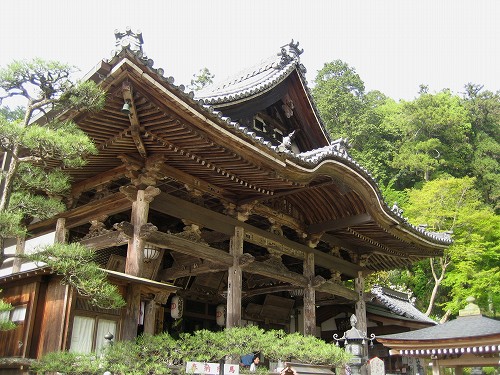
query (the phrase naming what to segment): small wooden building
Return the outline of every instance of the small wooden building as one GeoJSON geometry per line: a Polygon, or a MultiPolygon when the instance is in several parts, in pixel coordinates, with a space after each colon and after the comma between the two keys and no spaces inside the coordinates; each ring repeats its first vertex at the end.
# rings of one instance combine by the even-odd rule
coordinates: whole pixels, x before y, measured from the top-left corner
{"type": "Polygon", "coordinates": [[[119,284],[128,304],[124,311],[94,311],[83,299],[60,284],[55,274],[8,260],[0,271],[0,285],[7,300],[25,311],[23,323],[13,332],[0,334],[1,343],[8,337],[11,346],[2,346],[0,356],[37,357],[49,351],[84,347],[76,333],[93,326],[93,337],[84,340],[87,349],[99,347],[101,319],[109,329],[116,321],[116,339],[132,339],[140,332],[155,333],[163,330],[213,328],[222,321],[227,327],[258,323],[261,327],[290,329],[292,320],[300,319],[300,330],[306,334],[318,335],[317,306],[354,305],[361,329],[366,331],[366,308],[363,296],[364,278],[370,272],[397,268],[425,258],[441,256],[451,239],[407,223],[397,207],[388,207],[370,173],[349,156],[349,146],[344,139],[332,140],[322,123],[305,79],[299,44],[292,42],[277,49],[277,54],[229,80],[194,93],[177,84],[142,51],[142,34],[128,30],[116,33],[116,48],[112,59],[100,61],[85,79],[96,81],[107,93],[106,106],[100,113],[82,113],[70,108],[59,114],[60,119],[71,119],[94,140],[99,152],[83,168],[68,170],[73,180],[71,195],[66,198],[67,210],[52,219],[33,222],[29,227],[30,239],[7,247],[7,253],[24,252],[29,244],[59,240],[82,243],[95,249],[97,261],[110,272],[110,279],[119,284]],[[183,304],[182,324],[175,324],[169,307],[174,292],[183,304]],[[354,290],[343,285],[346,280],[355,280],[354,290]]]}
{"type": "MultiPolygon", "coordinates": [[[[500,321],[482,316],[478,306],[474,304],[474,297],[468,297],[468,305],[462,310],[460,310],[458,318],[436,326],[408,332],[381,336],[376,339],[387,347],[392,349],[392,354],[409,358],[417,358],[424,365],[431,362],[433,375],[444,373],[444,368],[454,368],[457,375],[462,374],[464,368],[479,367],[500,367],[500,321]]],[[[420,374],[425,373],[420,370],[420,374]]]]}

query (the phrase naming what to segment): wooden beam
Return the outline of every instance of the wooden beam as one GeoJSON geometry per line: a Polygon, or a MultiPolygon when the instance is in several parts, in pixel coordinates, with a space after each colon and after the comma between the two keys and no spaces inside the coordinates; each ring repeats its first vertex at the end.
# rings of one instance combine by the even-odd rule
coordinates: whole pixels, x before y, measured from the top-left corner
{"type": "Polygon", "coordinates": [[[188,276],[194,276],[202,274],[211,273],[215,273],[225,271],[229,268],[225,265],[218,264],[208,261],[204,261],[201,265],[194,264],[190,266],[186,267],[173,267],[161,270],[159,276],[161,280],[171,280],[188,276]]]}
{"type": "Polygon", "coordinates": [[[145,226],[141,232],[141,237],[147,242],[160,247],[168,249],[199,258],[208,260],[217,264],[221,264],[230,267],[233,263],[233,257],[227,252],[209,246],[205,244],[191,241],[175,235],[153,230],[149,227],[145,226]]]}
{"type": "Polygon", "coordinates": [[[249,273],[256,274],[267,277],[293,285],[303,287],[307,286],[307,280],[303,275],[282,269],[283,268],[278,267],[270,262],[254,262],[247,265],[244,270],[249,273]]]}
{"type": "Polygon", "coordinates": [[[79,243],[83,245],[93,249],[94,250],[99,250],[112,247],[120,246],[126,244],[129,238],[122,232],[117,231],[113,231],[98,236],[82,240],[79,243]]]}
{"type": "Polygon", "coordinates": [[[330,280],[316,287],[316,291],[323,292],[333,295],[342,297],[352,301],[357,301],[359,295],[354,291],[330,280]]]}
{"type": "Polygon", "coordinates": [[[232,235],[235,227],[240,225],[245,231],[245,241],[261,246],[268,247],[274,247],[278,250],[287,255],[299,259],[304,259],[305,254],[314,253],[316,257],[316,262],[325,268],[338,270],[351,277],[356,277],[358,271],[362,270],[362,267],[299,243],[293,241],[286,238],[239,221],[226,215],[214,212],[205,208],[162,192],[159,197],[152,202],[150,207],[155,210],[178,218],[185,219],[202,224],[208,228],[225,234],[232,235]]]}
{"type": "Polygon", "coordinates": [[[127,170],[125,164],[115,168],[94,176],[91,178],[80,182],[73,185],[71,191],[71,197],[77,197],[82,193],[91,190],[96,187],[102,185],[109,183],[122,177],[126,174],[127,170]]]}
{"type": "Polygon", "coordinates": [[[358,225],[365,224],[373,220],[369,214],[365,213],[361,214],[355,215],[348,217],[333,220],[329,220],[322,222],[309,225],[307,229],[307,233],[318,233],[323,232],[332,231],[358,225]]]}
{"type": "Polygon", "coordinates": [[[38,235],[49,232],[54,231],[56,226],[57,219],[62,218],[66,218],[66,228],[68,229],[88,223],[94,218],[98,216],[106,215],[110,216],[131,209],[132,203],[120,192],[112,194],[102,199],[94,201],[74,209],[66,211],[49,219],[45,220],[29,225],[28,228],[29,233],[33,233],[38,235]]]}
{"type": "Polygon", "coordinates": [[[238,205],[241,205],[249,203],[260,202],[272,200],[286,196],[288,196],[306,191],[308,191],[327,186],[335,184],[335,181],[328,181],[326,182],[320,183],[316,185],[310,185],[296,188],[292,189],[282,192],[273,194],[272,197],[267,196],[252,198],[243,199],[238,201],[238,205]]]}

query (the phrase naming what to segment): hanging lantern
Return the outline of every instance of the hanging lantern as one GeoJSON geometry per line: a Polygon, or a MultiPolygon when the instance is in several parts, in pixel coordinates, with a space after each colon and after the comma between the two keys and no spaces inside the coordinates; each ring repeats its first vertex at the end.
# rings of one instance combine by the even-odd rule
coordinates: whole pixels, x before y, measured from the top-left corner
{"type": "Polygon", "coordinates": [[[171,317],[175,319],[179,319],[182,317],[183,313],[183,306],[184,302],[182,298],[176,295],[172,297],[170,308],[171,308],[171,317]]]}
{"type": "Polygon", "coordinates": [[[157,259],[160,254],[160,252],[159,247],[152,245],[147,243],[144,247],[144,262],[146,262],[146,263],[151,261],[157,259]]]}
{"type": "Polygon", "coordinates": [[[226,320],[226,306],[222,304],[220,305],[218,305],[216,309],[216,321],[217,325],[221,326],[225,326],[226,320]]]}

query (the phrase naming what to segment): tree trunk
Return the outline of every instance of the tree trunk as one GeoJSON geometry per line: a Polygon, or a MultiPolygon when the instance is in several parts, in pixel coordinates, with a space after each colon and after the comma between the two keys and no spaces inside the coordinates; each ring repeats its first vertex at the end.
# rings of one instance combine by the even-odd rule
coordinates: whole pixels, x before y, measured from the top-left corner
{"type": "Polygon", "coordinates": [[[427,310],[425,313],[426,316],[429,316],[433,308],[437,294],[439,288],[441,283],[444,278],[446,269],[449,264],[450,263],[442,258],[440,259],[441,273],[439,277],[437,276],[434,265],[434,258],[430,258],[430,264],[432,273],[434,280],[434,285],[427,310]]]}

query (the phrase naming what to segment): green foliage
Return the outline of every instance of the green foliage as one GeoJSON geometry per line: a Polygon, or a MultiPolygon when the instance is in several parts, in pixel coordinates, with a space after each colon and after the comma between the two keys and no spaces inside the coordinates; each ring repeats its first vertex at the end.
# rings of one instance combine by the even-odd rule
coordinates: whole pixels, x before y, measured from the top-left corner
{"type": "Polygon", "coordinates": [[[491,91],[483,90],[482,86],[469,83],[465,86],[466,92],[464,99],[464,106],[468,109],[472,130],[471,141],[473,148],[473,159],[470,167],[473,174],[477,179],[477,185],[485,200],[495,208],[497,212],[500,210],[500,161],[498,155],[500,155],[500,92],[492,93],[491,91]]]}
{"type": "Polygon", "coordinates": [[[323,68],[317,74],[312,92],[319,110],[327,128],[334,138],[351,136],[364,110],[364,103],[363,99],[365,87],[363,82],[354,69],[344,62],[340,60],[336,60],[325,64],[323,68]]]}
{"type": "Polygon", "coordinates": [[[206,86],[212,84],[215,77],[209,70],[209,69],[205,67],[206,68],[200,69],[200,70],[197,74],[193,74],[193,78],[192,78],[190,83],[189,88],[190,89],[194,91],[198,91],[205,87],[206,86]]]}
{"type": "Polygon", "coordinates": [[[418,98],[411,102],[402,102],[403,115],[400,123],[402,137],[399,142],[398,152],[394,159],[393,166],[421,176],[423,180],[428,181],[433,173],[444,171],[455,176],[463,176],[466,170],[467,163],[470,161],[471,147],[468,141],[471,129],[467,111],[463,106],[459,97],[452,94],[446,90],[436,94],[423,93],[418,98]]]}
{"type": "Polygon", "coordinates": [[[117,375],[170,374],[171,372],[169,366],[174,364],[173,359],[175,356],[175,346],[176,342],[167,334],[163,334],[156,336],[146,336],[137,338],[137,342],[129,341],[116,342],[113,346],[106,348],[101,359],[102,363],[102,368],[106,369],[112,373],[117,375]]]}
{"type": "MultiPolygon", "coordinates": [[[[12,310],[13,306],[0,299],[0,331],[4,331],[14,329],[16,326],[13,322],[8,319],[8,312],[12,310]],[[6,315],[6,318],[2,317],[6,315]]],[[[2,290],[0,288],[0,294],[2,290]]]]}
{"type": "Polygon", "coordinates": [[[47,354],[39,361],[34,362],[30,367],[30,370],[34,373],[44,374],[59,373],[63,373],[67,375],[102,375],[103,371],[101,367],[101,361],[93,353],[89,354],[66,352],[53,352],[47,354]]]}
{"type": "Polygon", "coordinates": [[[265,342],[261,351],[265,357],[275,361],[281,360],[284,361],[292,361],[322,365],[341,366],[348,362],[350,357],[344,350],[332,344],[327,343],[313,336],[304,336],[299,333],[286,334],[282,331],[266,331],[266,337],[265,342]]]}
{"type": "Polygon", "coordinates": [[[94,252],[90,249],[77,243],[70,244],[53,244],[23,257],[27,259],[50,267],[57,273],[63,276],[63,282],[68,284],[77,289],[80,295],[88,297],[91,303],[102,308],[110,309],[123,307],[125,303],[115,286],[107,282],[106,277],[106,273],[93,262],[94,252]]]}
{"type": "MultiPolygon", "coordinates": [[[[500,307],[498,303],[500,276],[500,220],[493,210],[480,201],[481,194],[475,187],[475,179],[466,177],[460,179],[452,177],[448,177],[428,182],[419,190],[413,189],[409,194],[409,202],[404,213],[415,223],[425,223],[429,225],[429,229],[437,231],[453,231],[454,243],[447,249],[446,254],[451,263],[443,282],[445,291],[438,300],[446,310],[456,313],[462,308],[466,297],[471,295],[475,296],[478,303],[485,312],[493,309],[497,311],[500,307]]],[[[413,272],[420,272],[422,276],[416,277],[424,283],[425,278],[430,275],[426,261],[413,268],[413,272]]]]}
{"type": "MultiPolygon", "coordinates": [[[[70,76],[76,71],[73,67],[57,62],[34,59],[30,61],[15,61],[0,71],[0,101],[10,97],[22,97],[25,101],[25,108],[19,107],[12,111],[7,108],[0,109],[0,149],[8,167],[0,177],[3,187],[0,193],[0,264],[3,260],[3,238],[26,235],[26,226],[34,219],[46,219],[66,210],[61,198],[70,190],[70,179],[63,169],[81,167],[87,156],[98,153],[91,139],[71,121],[59,121],[57,117],[63,110],[84,111],[99,111],[105,104],[105,93],[91,81],[74,83],[70,76]]],[[[47,265],[60,274],[64,275],[64,281],[77,289],[81,295],[88,296],[93,304],[106,308],[115,308],[123,306],[124,302],[117,289],[106,281],[106,275],[93,261],[93,251],[75,244],[70,245],[58,244],[46,248],[37,253],[24,257],[47,265]]]]}
{"type": "Polygon", "coordinates": [[[312,336],[305,337],[298,333],[287,334],[282,331],[266,331],[254,326],[233,328],[215,332],[204,330],[197,331],[192,334],[183,334],[176,340],[167,333],[154,336],[147,335],[139,337],[135,341],[120,341],[102,351],[100,355],[67,353],[67,352],[52,353],[41,358],[31,369],[42,374],[56,371],[68,374],[95,374],[96,369],[100,369],[101,373],[106,370],[116,375],[170,374],[172,365],[182,365],[188,361],[196,361],[217,362],[223,358],[238,358],[242,355],[253,352],[259,352],[270,360],[296,361],[314,364],[322,364],[334,366],[343,366],[351,357],[342,349],[332,344],[328,344],[323,341],[312,336]]]}

